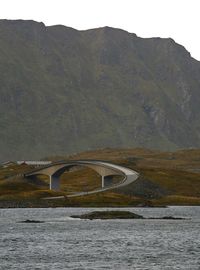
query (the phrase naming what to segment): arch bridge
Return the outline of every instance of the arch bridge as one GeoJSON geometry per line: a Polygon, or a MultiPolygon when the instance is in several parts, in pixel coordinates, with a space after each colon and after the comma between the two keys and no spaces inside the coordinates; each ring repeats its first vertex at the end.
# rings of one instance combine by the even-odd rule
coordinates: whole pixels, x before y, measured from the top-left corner
{"type": "Polygon", "coordinates": [[[49,177],[49,184],[50,190],[60,190],[60,177],[65,171],[69,171],[71,167],[77,166],[81,166],[90,168],[97,172],[102,178],[101,184],[101,188],[92,191],[82,192],[77,192],[67,196],[70,197],[81,196],[85,195],[92,194],[109,190],[122,187],[130,184],[138,178],[139,174],[135,171],[131,169],[118,165],[109,162],[97,160],[74,160],[72,161],[62,161],[56,162],[41,168],[38,168],[24,175],[25,177],[30,178],[37,175],[45,175],[49,177]],[[105,186],[106,177],[111,176],[115,176],[113,175],[118,175],[122,176],[122,180],[118,183],[111,186],[105,186]]]}

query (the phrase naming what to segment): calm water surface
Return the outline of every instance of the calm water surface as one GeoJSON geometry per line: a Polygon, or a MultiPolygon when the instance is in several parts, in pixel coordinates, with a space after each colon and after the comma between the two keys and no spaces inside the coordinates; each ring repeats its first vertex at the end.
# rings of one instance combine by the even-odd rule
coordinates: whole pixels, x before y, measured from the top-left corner
{"type": "MultiPolygon", "coordinates": [[[[146,217],[160,217],[168,215],[189,218],[186,220],[96,220],[91,221],[72,219],[69,216],[73,214],[78,214],[96,210],[97,209],[79,208],[29,209],[0,209],[0,270],[14,269],[18,270],[41,269],[47,270],[72,269],[92,269],[90,270],[102,269],[127,270],[132,269],[171,270],[175,269],[200,270],[200,207],[171,207],[167,208],[122,208],[145,216],[146,217]],[[17,223],[26,219],[34,219],[45,221],[45,223],[35,224],[17,223]]],[[[105,208],[98,208],[98,210],[105,210],[105,208]]]]}

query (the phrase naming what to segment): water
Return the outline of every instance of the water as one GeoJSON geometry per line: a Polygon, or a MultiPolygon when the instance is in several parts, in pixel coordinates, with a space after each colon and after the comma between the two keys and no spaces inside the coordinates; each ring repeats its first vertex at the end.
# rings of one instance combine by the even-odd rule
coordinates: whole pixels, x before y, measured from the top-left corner
{"type": "MultiPolygon", "coordinates": [[[[189,219],[185,220],[96,220],[90,221],[75,219],[71,219],[69,215],[89,212],[97,209],[79,208],[29,209],[0,209],[0,270],[14,269],[25,270],[42,269],[46,270],[71,269],[85,269],[90,270],[102,269],[127,270],[131,269],[172,270],[179,269],[196,270],[200,270],[200,207],[171,207],[167,208],[122,208],[145,216],[146,217],[158,217],[170,215],[178,217],[185,217],[189,219]],[[34,219],[46,221],[44,223],[17,223],[26,219],[34,219]]],[[[106,210],[102,208],[100,210],[106,210]]]]}

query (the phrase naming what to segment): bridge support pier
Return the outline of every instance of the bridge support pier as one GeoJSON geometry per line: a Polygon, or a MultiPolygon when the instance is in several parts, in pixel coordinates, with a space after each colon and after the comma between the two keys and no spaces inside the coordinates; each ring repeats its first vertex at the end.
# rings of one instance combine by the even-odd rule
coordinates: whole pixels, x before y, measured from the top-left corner
{"type": "Polygon", "coordinates": [[[56,177],[52,175],[49,175],[49,184],[50,190],[56,190],[56,191],[60,190],[60,182],[59,177],[56,177]]]}
{"type": "Polygon", "coordinates": [[[104,176],[102,176],[102,188],[104,188],[105,187],[104,176]]]}
{"type": "Polygon", "coordinates": [[[52,177],[53,176],[49,175],[49,189],[52,190],[52,177]]]}

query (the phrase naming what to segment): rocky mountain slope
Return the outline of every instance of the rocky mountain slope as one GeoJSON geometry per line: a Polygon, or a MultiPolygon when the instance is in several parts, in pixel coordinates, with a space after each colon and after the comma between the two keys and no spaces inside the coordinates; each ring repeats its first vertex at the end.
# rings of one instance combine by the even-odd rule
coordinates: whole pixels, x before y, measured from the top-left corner
{"type": "Polygon", "coordinates": [[[0,159],[33,159],[48,155],[78,152],[85,150],[107,147],[133,147],[138,146],[168,150],[200,146],[200,94],[200,63],[191,57],[184,47],[175,43],[172,39],[151,38],[145,39],[122,30],[106,27],[84,31],[79,31],[59,25],[47,27],[42,23],[31,21],[19,21],[0,20],[0,27],[0,159]]]}

